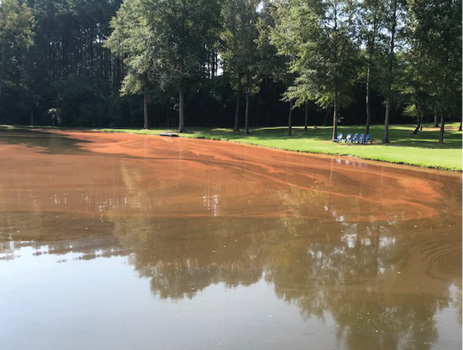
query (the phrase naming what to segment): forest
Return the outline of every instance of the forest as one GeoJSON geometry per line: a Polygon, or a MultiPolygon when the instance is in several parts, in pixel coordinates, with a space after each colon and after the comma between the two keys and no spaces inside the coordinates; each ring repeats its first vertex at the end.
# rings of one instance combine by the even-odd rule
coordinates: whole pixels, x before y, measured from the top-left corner
{"type": "Polygon", "coordinates": [[[247,133],[255,126],[332,125],[334,136],[338,125],[364,125],[368,134],[370,124],[384,124],[385,136],[383,142],[389,142],[387,131],[390,123],[416,123],[418,128],[425,121],[441,126],[443,136],[445,121],[461,121],[462,109],[462,55],[461,35],[462,31],[461,0],[86,0],[0,0],[0,124],[31,125],[49,125],[71,127],[125,127],[142,128],[169,127],[184,133],[191,126],[224,127],[247,133]]]}

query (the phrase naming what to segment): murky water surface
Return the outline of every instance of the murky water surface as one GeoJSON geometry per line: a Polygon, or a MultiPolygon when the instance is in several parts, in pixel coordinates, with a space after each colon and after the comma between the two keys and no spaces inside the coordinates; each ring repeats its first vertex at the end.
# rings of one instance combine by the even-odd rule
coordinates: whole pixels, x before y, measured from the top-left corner
{"type": "Polygon", "coordinates": [[[364,162],[347,158],[316,157],[210,141],[115,134],[2,131],[0,137],[0,349],[305,349],[461,349],[462,219],[461,174],[431,171],[364,162]]]}

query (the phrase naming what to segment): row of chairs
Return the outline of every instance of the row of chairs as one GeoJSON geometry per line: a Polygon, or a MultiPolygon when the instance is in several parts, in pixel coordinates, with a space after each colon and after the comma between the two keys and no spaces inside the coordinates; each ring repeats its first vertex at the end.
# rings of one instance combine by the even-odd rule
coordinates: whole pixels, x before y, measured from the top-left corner
{"type": "Polygon", "coordinates": [[[346,143],[352,143],[365,144],[372,143],[372,141],[369,133],[365,137],[363,133],[362,132],[359,137],[358,133],[356,133],[352,136],[351,134],[347,134],[345,140],[342,133],[338,133],[337,137],[333,139],[333,142],[340,142],[344,141],[346,143]]]}

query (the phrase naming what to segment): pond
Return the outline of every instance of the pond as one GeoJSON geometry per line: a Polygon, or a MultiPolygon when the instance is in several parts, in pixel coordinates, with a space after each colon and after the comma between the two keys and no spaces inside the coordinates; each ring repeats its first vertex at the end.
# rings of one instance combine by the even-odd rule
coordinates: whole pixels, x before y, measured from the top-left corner
{"type": "Polygon", "coordinates": [[[307,155],[216,141],[150,136],[72,131],[0,130],[0,349],[305,349],[462,349],[462,174],[363,161],[353,158],[307,155]]]}

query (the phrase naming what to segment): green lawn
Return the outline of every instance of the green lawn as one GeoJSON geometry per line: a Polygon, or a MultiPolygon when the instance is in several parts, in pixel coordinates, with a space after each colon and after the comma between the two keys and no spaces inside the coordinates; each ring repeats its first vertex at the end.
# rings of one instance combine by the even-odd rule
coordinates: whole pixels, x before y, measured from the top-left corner
{"type": "MultiPolygon", "coordinates": [[[[445,143],[441,145],[437,143],[439,130],[426,126],[416,135],[412,135],[415,125],[399,125],[390,127],[390,145],[382,145],[383,125],[371,126],[371,132],[373,143],[368,145],[362,145],[346,143],[335,143],[331,141],[332,127],[309,128],[306,132],[301,128],[293,128],[293,137],[286,136],[287,128],[283,127],[265,128],[257,128],[252,130],[252,135],[246,135],[242,132],[236,134],[229,129],[190,128],[189,133],[179,135],[183,137],[195,138],[218,139],[280,149],[313,153],[345,155],[374,160],[457,171],[462,171],[462,133],[458,131],[458,123],[451,123],[446,126],[445,137],[445,143]]],[[[147,134],[159,134],[168,130],[163,129],[147,130],[103,129],[100,131],[111,132],[125,132],[147,134]]],[[[363,133],[363,126],[340,126],[339,131],[345,133],[363,133]]]]}

